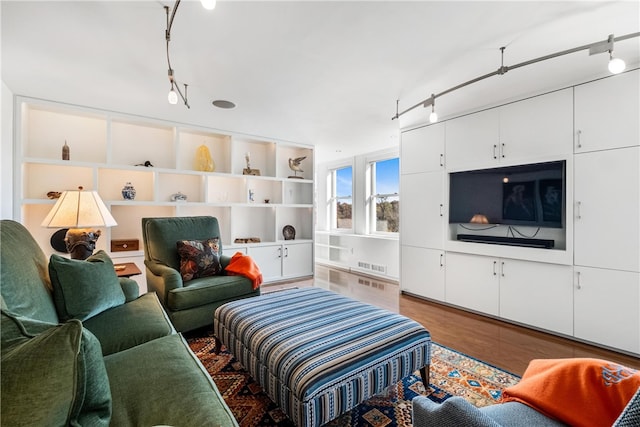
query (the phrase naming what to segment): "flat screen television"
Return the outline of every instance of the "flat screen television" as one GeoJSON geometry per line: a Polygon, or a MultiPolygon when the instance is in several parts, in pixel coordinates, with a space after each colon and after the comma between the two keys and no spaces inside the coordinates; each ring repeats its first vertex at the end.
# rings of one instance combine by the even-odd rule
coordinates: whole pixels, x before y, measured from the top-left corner
{"type": "Polygon", "coordinates": [[[460,172],[449,173],[449,223],[469,223],[473,215],[484,215],[491,224],[519,225],[539,227],[562,228],[564,223],[566,200],[565,170],[566,161],[549,162],[460,172]]]}

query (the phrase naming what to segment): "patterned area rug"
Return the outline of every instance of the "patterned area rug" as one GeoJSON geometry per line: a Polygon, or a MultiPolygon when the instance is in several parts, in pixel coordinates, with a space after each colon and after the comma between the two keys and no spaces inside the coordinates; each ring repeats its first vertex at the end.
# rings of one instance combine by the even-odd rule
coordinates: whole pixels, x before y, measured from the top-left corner
{"type": "MultiPolygon", "coordinates": [[[[373,397],[326,425],[331,427],[368,426],[380,427],[411,426],[411,400],[418,395],[427,395],[432,401],[441,402],[454,395],[461,396],[478,407],[494,404],[500,400],[502,389],[515,384],[519,381],[519,377],[443,346],[432,342],[432,349],[430,373],[430,390],[426,391],[417,372],[387,389],[385,393],[373,397]]],[[[224,347],[216,355],[214,339],[210,336],[187,337],[189,345],[210,374],[241,427],[278,426],[293,426],[293,424],[274,402],[263,392],[260,386],[224,347]]]]}

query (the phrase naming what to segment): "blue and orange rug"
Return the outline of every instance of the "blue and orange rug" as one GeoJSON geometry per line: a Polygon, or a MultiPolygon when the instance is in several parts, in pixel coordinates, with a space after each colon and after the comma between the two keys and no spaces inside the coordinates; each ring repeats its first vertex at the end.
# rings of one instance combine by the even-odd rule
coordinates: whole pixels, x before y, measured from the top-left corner
{"type": "MultiPolygon", "coordinates": [[[[326,425],[333,427],[362,426],[386,427],[411,426],[411,400],[418,395],[427,395],[432,401],[441,402],[454,395],[461,396],[473,404],[479,407],[497,403],[500,399],[503,389],[517,383],[521,378],[512,374],[446,347],[433,343],[432,348],[430,375],[430,390],[426,391],[417,372],[393,386],[388,388],[385,393],[373,397],[326,425]]],[[[189,345],[212,377],[225,401],[242,427],[279,426],[283,427],[294,426],[289,419],[235,359],[223,346],[221,353],[216,354],[214,339],[210,336],[187,338],[189,345]]]]}

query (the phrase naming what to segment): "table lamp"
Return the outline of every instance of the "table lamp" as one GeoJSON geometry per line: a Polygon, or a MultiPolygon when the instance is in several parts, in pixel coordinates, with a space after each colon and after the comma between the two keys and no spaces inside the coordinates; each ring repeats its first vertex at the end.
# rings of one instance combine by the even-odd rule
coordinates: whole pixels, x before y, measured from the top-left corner
{"type": "Polygon", "coordinates": [[[92,254],[97,240],[101,234],[100,230],[93,230],[92,227],[110,227],[118,224],[96,191],[84,191],[82,186],[76,190],[64,191],[41,225],[48,228],[68,228],[65,238],[66,247],[72,259],[84,260],[92,254]]]}
{"type": "Polygon", "coordinates": [[[488,219],[485,215],[481,214],[474,214],[472,218],[470,219],[470,223],[485,224],[489,224],[489,220],[488,219]]]}

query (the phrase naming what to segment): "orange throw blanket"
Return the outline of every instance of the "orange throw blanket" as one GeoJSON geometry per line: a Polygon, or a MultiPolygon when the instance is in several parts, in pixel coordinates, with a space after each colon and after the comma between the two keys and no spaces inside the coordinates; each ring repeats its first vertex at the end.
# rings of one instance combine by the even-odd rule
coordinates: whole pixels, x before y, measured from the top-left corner
{"type": "Polygon", "coordinates": [[[640,385],[640,372],[605,360],[585,358],[576,358],[572,359],[554,359],[532,360],[519,383],[503,390],[502,402],[517,401],[533,408],[549,417],[575,427],[583,426],[587,427],[610,426],[614,423],[640,385]]]}
{"type": "Polygon", "coordinates": [[[263,277],[258,266],[255,263],[251,257],[245,255],[240,252],[236,252],[232,257],[230,263],[225,269],[226,273],[229,275],[240,275],[248,278],[252,281],[253,289],[257,289],[263,282],[263,277]]]}

